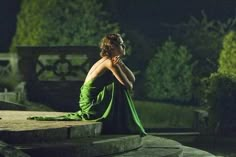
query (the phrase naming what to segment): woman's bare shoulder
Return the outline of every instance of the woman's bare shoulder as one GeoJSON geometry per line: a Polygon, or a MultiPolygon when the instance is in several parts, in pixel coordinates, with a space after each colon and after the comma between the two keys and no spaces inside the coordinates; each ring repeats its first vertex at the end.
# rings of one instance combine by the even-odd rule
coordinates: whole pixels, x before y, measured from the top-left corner
{"type": "Polygon", "coordinates": [[[109,67],[113,66],[112,60],[109,58],[108,58],[104,61],[104,65],[107,67],[109,67]]]}

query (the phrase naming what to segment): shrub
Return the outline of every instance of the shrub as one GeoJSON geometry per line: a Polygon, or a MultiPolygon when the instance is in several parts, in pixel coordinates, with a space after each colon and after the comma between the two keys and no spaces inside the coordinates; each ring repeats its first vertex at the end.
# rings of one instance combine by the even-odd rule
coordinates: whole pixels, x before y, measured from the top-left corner
{"type": "Polygon", "coordinates": [[[194,65],[190,63],[191,58],[191,54],[188,53],[186,47],[182,46],[178,46],[170,39],[164,43],[159,49],[158,47],[156,53],[150,61],[146,70],[145,76],[146,88],[147,97],[152,99],[161,100],[169,100],[173,101],[186,102],[190,100],[192,95],[191,90],[193,76],[192,75],[192,69],[194,65]]]}
{"type": "Polygon", "coordinates": [[[219,61],[219,67],[218,71],[221,73],[234,74],[236,74],[236,32],[234,31],[230,31],[225,37],[223,43],[223,48],[220,54],[219,61]]]}
{"type": "Polygon", "coordinates": [[[236,75],[228,74],[217,73],[213,73],[209,78],[205,80],[206,86],[204,101],[210,108],[210,121],[211,127],[219,129],[215,131],[231,131],[236,130],[236,113],[235,115],[236,109],[236,75]]]}

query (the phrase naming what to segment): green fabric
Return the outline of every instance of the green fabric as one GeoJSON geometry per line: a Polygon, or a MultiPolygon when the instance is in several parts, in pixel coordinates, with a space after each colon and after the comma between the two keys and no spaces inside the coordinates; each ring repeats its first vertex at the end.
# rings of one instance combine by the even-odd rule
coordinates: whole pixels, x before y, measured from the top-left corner
{"type": "Polygon", "coordinates": [[[143,135],[147,135],[142,125],[136,112],[135,107],[129,92],[125,87],[118,82],[111,72],[107,71],[102,75],[94,79],[87,82],[81,87],[81,91],[79,104],[80,110],[77,112],[68,114],[63,116],[53,117],[30,117],[27,119],[44,120],[82,120],[95,121],[99,121],[103,122],[103,128],[102,132],[108,134],[123,133],[127,134],[132,133],[139,133],[143,135]]]}

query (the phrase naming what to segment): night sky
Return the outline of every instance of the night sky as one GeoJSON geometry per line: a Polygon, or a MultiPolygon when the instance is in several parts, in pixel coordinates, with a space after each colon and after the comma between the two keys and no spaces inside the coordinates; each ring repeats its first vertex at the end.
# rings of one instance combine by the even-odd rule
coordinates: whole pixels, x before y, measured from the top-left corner
{"type": "MultiPolygon", "coordinates": [[[[111,12],[113,19],[118,22],[123,23],[124,27],[137,29],[138,30],[148,37],[154,37],[151,35],[155,35],[155,32],[160,31],[156,29],[162,23],[178,23],[182,21],[185,21],[191,16],[201,17],[201,10],[205,11],[209,18],[214,19],[224,20],[230,17],[236,17],[236,0],[113,0],[113,3],[110,2],[106,5],[110,7],[107,10],[111,12]]],[[[16,20],[16,16],[19,11],[20,0],[1,0],[0,3],[0,52],[7,52],[9,48],[12,38],[15,32],[16,20]]]]}

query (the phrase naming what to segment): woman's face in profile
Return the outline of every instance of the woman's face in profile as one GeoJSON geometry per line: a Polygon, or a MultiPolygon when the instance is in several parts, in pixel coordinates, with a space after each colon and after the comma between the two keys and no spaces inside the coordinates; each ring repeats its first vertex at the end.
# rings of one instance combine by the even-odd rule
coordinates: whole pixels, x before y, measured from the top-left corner
{"type": "Polygon", "coordinates": [[[123,40],[120,36],[119,38],[119,42],[120,41],[118,45],[115,46],[114,52],[115,56],[124,56],[126,54],[125,49],[125,45],[123,40]]]}

